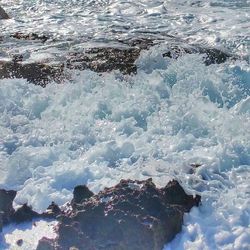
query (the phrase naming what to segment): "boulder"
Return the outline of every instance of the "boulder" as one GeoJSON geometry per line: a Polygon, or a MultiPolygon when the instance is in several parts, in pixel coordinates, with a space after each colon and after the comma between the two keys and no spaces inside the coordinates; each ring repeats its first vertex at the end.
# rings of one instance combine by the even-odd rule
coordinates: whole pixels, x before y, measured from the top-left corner
{"type": "Polygon", "coordinates": [[[64,249],[95,250],[103,249],[108,250],[137,250],[141,249],[148,250],[161,250],[165,244],[173,239],[181,230],[184,212],[189,212],[193,206],[198,206],[200,202],[200,196],[187,195],[177,181],[171,181],[163,188],[157,188],[151,179],[143,181],[121,180],[119,184],[110,188],[106,188],[98,194],[94,195],[89,198],[72,200],[72,210],[67,214],[62,215],[57,229],[57,238],[49,244],[53,249],[64,250],[64,249]]]}

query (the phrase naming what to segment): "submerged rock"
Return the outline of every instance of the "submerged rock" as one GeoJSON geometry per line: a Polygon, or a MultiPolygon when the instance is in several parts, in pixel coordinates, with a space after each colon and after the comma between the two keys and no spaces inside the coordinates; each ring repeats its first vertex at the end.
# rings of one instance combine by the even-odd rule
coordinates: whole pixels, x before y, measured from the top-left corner
{"type": "Polygon", "coordinates": [[[23,205],[16,210],[14,210],[13,205],[13,201],[16,195],[16,191],[11,190],[9,191],[2,189],[0,189],[0,232],[2,231],[2,227],[10,223],[20,223],[28,221],[31,221],[36,218],[51,218],[55,219],[56,217],[57,216],[63,214],[63,213],[60,209],[54,202],[49,206],[47,211],[41,214],[38,213],[32,210],[32,207],[31,207],[26,204],[23,205]]]}
{"type": "Polygon", "coordinates": [[[160,189],[155,186],[151,179],[144,181],[121,180],[119,184],[113,187],[105,189],[98,194],[82,200],[80,199],[72,200],[72,212],[61,216],[57,230],[58,236],[55,240],[50,242],[51,249],[57,249],[64,250],[74,248],[81,250],[103,249],[108,250],[124,250],[128,249],[133,250],[141,249],[148,250],[161,250],[165,244],[173,239],[181,230],[184,212],[189,212],[193,206],[198,206],[200,201],[200,196],[194,197],[186,194],[177,181],[169,182],[167,186],[160,189]]]}
{"type": "Polygon", "coordinates": [[[0,19],[10,19],[9,15],[6,13],[4,9],[0,6],[0,19]]]}
{"type": "Polygon", "coordinates": [[[45,42],[50,38],[44,35],[41,35],[34,33],[25,34],[20,32],[17,32],[12,35],[11,36],[11,37],[21,40],[42,40],[40,41],[45,42]]]}
{"type": "Polygon", "coordinates": [[[228,58],[236,59],[233,55],[227,52],[214,48],[209,48],[197,46],[193,45],[194,46],[180,46],[182,45],[177,46],[173,45],[174,46],[170,46],[169,50],[163,54],[163,57],[167,57],[176,59],[181,56],[185,54],[204,54],[204,61],[205,65],[218,64],[224,63],[228,58]]]}

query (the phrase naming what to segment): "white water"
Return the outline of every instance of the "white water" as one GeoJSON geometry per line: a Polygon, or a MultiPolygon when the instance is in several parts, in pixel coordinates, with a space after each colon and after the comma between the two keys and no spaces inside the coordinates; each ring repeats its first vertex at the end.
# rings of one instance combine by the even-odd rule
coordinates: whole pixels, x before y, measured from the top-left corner
{"type": "MultiPolygon", "coordinates": [[[[99,75],[90,71],[79,72],[75,70],[72,81],[59,85],[51,83],[44,89],[20,79],[0,79],[0,188],[19,190],[15,203],[20,204],[27,202],[37,211],[44,211],[52,200],[61,205],[72,198],[72,189],[79,184],[87,184],[95,193],[106,186],[115,185],[121,178],[144,179],[151,177],[158,186],[164,186],[172,178],[178,179],[188,193],[202,195],[202,206],[194,209],[185,216],[183,230],[171,243],[166,246],[165,250],[186,249],[227,249],[248,250],[250,246],[250,185],[249,181],[250,175],[250,67],[246,61],[229,62],[219,65],[204,66],[201,55],[187,55],[175,60],[164,59],[161,55],[162,47],[159,46],[141,54],[137,62],[139,68],[137,76],[123,76],[117,72],[99,75]],[[194,173],[190,172],[192,163],[202,164],[194,173]]],[[[141,26],[150,31],[157,21],[160,25],[184,38],[190,38],[197,42],[201,40],[214,46],[225,46],[240,54],[249,55],[248,45],[249,33],[249,1],[176,1],[140,1],[136,3],[117,1],[74,1],[73,8],[69,9],[68,1],[55,1],[51,4],[45,1],[2,1],[2,6],[14,16],[16,20],[0,21],[2,33],[7,34],[17,29],[33,31],[37,29],[60,37],[57,47],[51,45],[46,48],[37,43],[24,43],[17,48],[8,45],[9,40],[2,43],[2,55],[6,56],[12,49],[29,51],[28,58],[41,48],[42,53],[60,54],[68,48],[64,43],[60,49],[64,36],[79,39],[74,48],[78,49],[82,30],[105,42],[104,33],[109,32],[117,17],[132,20],[133,28],[122,32],[121,36],[128,36],[141,26]],[[108,5],[112,19],[108,19],[109,27],[98,15],[102,16],[108,5]],[[184,15],[195,15],[190,24],[183,20],[184,15]],[[141,6],[148,11],[138,16],[141,6]],[[91,25],[83,18],[89,18],[96,21],[91,25]],[[168,6],[167,15],[163,14],[164,6],[168,6]],[[95,12],[90,10],[96,2],[95,12]],[[198,16],[205,21],[198,23],[198,16]],[[86,4],[86,8],[82,9],[80,4],[86,4]],[[35,6],[36,13],[29,7],[35,6]],[[85,12],[93,13],[83,17],[85,12]],[[88,25],[88,30],[83,24],[88,25]]],[[[119,35],[112,33],[111,39],[119,35]]]]}

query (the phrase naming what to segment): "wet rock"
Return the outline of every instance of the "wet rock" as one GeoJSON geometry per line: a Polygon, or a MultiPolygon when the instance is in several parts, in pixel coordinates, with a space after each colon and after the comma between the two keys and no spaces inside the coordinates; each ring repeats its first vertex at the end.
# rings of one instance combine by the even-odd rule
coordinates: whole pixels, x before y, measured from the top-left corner
{"type": "Polygon", "coordinates": [[[11,36],[11,37],[21,40],[41,40],[42,42],[46,42],[49,38],[48,36],[42,35],[41,35],[34,33],[25,34],[20,32],[17,32],[12,35],[11,36]]]}
{"type": "Polygon", "coordinates": [[[0,189],[0,232],[3,225],[9,223],[11,219],[11,217],[14,212],[14,210],[12,204],[14,199],[16,195],[16,191],[11,190],[9,191],[3,190],[5,189],[0,189]]]}
{"type": "MultiPolygon", "coordinates": [[[[122,41],[118,41],[117,47],[86,48],[83,52],[75,52],[69,53],[62,59],[61,63],[56,64],[36,63],[24,63],[22,55],[14,55],[12,61],[0,61],[0,78],[22,78],[27,79],[27,81],[44,87],[52,80],[60,84],[65,78],[70,80],[70,69],[84,70],[87,69],[101,73],[117,70],[124,74],[137,74],[137,67],[135,63],[139,56],[142,50],[146,50],[155,45],[161,43],[165,43],[166,47],[162,56],[175,59],[185,54],[199,53],[204,55],[204,62],[206,65],[223,63],[230,58],[233,59],[238,59],[229,53],[213,48],[207,48],[196,45],[189,45],[172,37],[168,37],[167,41],[161,40],[155,40],[143,38],[133,39],[122,41]]],[[[28,34],[16,33],[11,37],[18,39],[47,41],[48,37],[34,33],[28,34]]]]}
{"type": "Polygon", "coordinates": [[[82,202],[87,199],[93,196],[94,194],[94,193],[90,191],[86,185],[79,185],[75,187],[73,193],[73,198],[71,202],[72,204],[77,203],[77,204],[82,202]]]}
{"type": "Polygon", "coordinates": [[[54,241],[51,239],[44,237],[43,238],[39,240],[38,245],[36,249],[37,250],[54,250],[56,249],[54,245],[54,241]]]}
{"type": "Polygon", "coordinates": [[[187,195],[183,189],[177,181],[173,180],[172,182],[171,180],[163,190],[164,196],[167,202],[171,204],[173,204],[180,205],[184,212],[189,212],[192,207],[194,206],[198,206],[200,202],[200,196],[193,197],[192,195],[187,195]]]}
{"type": "Polygon", "coordinates": [[[135,64],[134,65],[135,61],[139,56],[141,49],[136,47],[132,48],[133,47],[125,49],[126,48],[96,48],[86,49],[84,53],[70,53],[67,57],[66,64],[67,68],[72,69],[77,69],[81,70],[88,69],[92,70],[96,72],[109,72],[114,70],[118,70],[125,74],[131,74],[137,72],[137,68],[135,64]]]}
{"type": "Polygon", "coordinates": [[[23,244],[23,239],[20,239],[16,241],[16,243],[18,246],[22,246],[23,244]]]}
{"type": "Polygon", "coordinates": [[[62,212],[58,205],[54,202],[52,202],[48,207],[45,213],[42,214],[43,217],[54,218],[62,213],[62,212]]]}
{"type": "Polygon", "coordinates": [[[176,59],[181,56],[185,54],[204,54],[204,62],[206,66],[213,64],[219,64],[223,63],[230,58],[235,59],[237,58],[233,56],[233,55],[227,52],[214,48],[209,48],[192,45],[189,46],[185,45],[180,45],[176,46],[170,46],[169,50],[163,54],[163,57],[167,57],[176,59]]]}
{"type": "Polygon", "coordinates": [[[118,250],[128,249],[133,250],[141,249],[148,250],[161,250],[165,244],[173,239],[181,230],[184,212],[189,212],[193,206],[198,206],[200,201],[200,196],[194,197],[186,194],[177,181],[170,181],[166,187],[158,189],[150,179],[143,181],[122,180],[119,184],[113,187],[105,189],[98,194],[86,199],[77,198],[77,203],[73,201],[72,211],[66,215],[62,216],[57,230],[58,236],[54,243],[57,247],[54,249],[70,249],[70,247],[87,250],[93,249],[118,250]]]}
{"type": "Polygon", "coordinates": [[[21,62],[19,62],[23,59],[19,57],[15,57],[13,61],[8,62],[4,61],[0,61],[0,79],[9,78],[21,78],[25,79],[29,82],[45,87],[48,82],[52,80],[56,81],[56,82],[60,83],[65,76],[63,73],[63,66],[61,65],[56,65],[52,66],[44,64],[38,63],[31,63],[25,64],[21,62]]]}
{"type": "Polygon", "coordinates": [[[38,218],[39,216],[39,214],[32,210],[32,208],[26,204],[23,205],[15,211],[11,217],[12,221],[16,223],[21,223],[26,221],[30,221],[35,218],[38,218]]]}
{"type": "Polygon", "coordinates": [[[6,13],[4,9],[0,6],[0,19],[10,19],[9,15],[6,13]]]}

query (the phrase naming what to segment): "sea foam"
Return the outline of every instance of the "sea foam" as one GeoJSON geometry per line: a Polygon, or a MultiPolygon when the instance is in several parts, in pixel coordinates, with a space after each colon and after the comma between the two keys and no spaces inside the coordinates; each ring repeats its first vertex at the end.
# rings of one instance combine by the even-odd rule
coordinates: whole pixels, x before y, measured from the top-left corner
{"type": "MultiPolygon", "coordinates": [[[[23,79],[1,79],[0,100],[1,117],[0,122],[1,175],[0,184],[2,188],[19,190],[15,201],[16,205],[27,202],[37,211],[44,211],[52,200],[61,205],[70,200],[74,186],[85,183],[95,192],[119,182],[120,178],[144,179],[151,177],[158,186],[163,186],[172,178],[178,179],[188,193],[202,195],[202,207],[193,210],[185,217],[183,232],[165,249],[248,249],[250,236],[249,227],[249,186],[248,182],[250,159],[249,79],[250,75],[249,65],[244,62],[230,62],[219,65],[204,66],[201,55],[186,55],[176,60],[158,58],[162,63],[153,67],[149,72],[143,62],[144,58],[151,59],[147,54],[143,54],[137,61],[139,69],[137,75],[124,77],[119,72],[99,74],[87,70],[82,72],[74,71],[72,81],[60,85],[51,83],[45,88],[29,84],[23,79]],[[192,164],[202,165],[194,170],[192,164]]],[[[145,53],[155,54],[157,47],[145,53]]]]}

